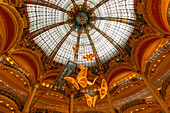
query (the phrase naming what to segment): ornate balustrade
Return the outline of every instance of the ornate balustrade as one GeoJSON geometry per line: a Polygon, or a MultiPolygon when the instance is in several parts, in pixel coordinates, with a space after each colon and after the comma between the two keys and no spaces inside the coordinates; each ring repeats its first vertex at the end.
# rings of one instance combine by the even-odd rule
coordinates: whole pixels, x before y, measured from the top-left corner
{"type": "Polygon", "coordinates": [[[145,75],[148,75],[148,70],[150,66],[150,65],[159,55],[165,51],[170,48],[170,40],[167,44],[159,49],[151,56],[146,65],[145,75]]]}
{"type": "Polygon", "coordinates": [[[138,112],[149,109],[149,110],[156,107],[158,105],[159,107],[159,105],[154,97],[149,98],[136,100],[130,102],[125,104],[120,108],[119,113],[122,113],[128,109],[135,106],[140,105],[142,105],[140,107],[142,108],[136,109],[135,108],[135,112],[137,109],[138,112]],[[141,107],[144,106],[146,107],[141,107]]]}
{"type": "MultiPolygon", "coordinates": [[[[128,109],[134,106],[141,105],[141,104],[152,104],[152,103],[157,103],[155,98],[154,99],[153,98],[151,102],[148,102],[148,100],[145,100],[145,99],[139,99],[139,100],[135,100],[125,104],[120,108],[119,113],[122,113],[128,109]],[[154,100],[154,101],[153,101],[154,100]]],[[[144,110],[144,109],[143,109],[144,110]]]]}
{"type": "Polygon", "coordinates": [[[152,63],[155,58],[156,58],[162,53],[166,50],[170,48],[170,40],[166,45],[162,47],[153,54],[148,61],[148,63],[152,63]]]}
{"type": "Polygon", "coordinates": [[[32,84],[31,80],[28,75],[24,70],[17,66],[13,65],[11,65],[11,64],[4,60],[3,59],[0,63],[15,70],[23,75],[29,82],[32,87],[32,84]]]}
{"type": "Polygon", "coordinates": [[[22,111],[24,106],[24,103],[20,101],[19,97],[14,93],[16,92],[14,92],[8,88],[5,87],[5,88],[1,86],[0,87],[0,95],[2,95],[10,99],[15,102],[18,107],[19,110],[22,111]]]}
{"type": "Polygon", "coordinates": [[[134,78],[126,80],[116,85],[110,92],[111,94],[115,92],[118,88],[124,85],[128,84],[132,82],[138,81],[142,81],[142,78],[140,77],[136,77],[138,78],[134,78]]]}
{"type": "Polygon", "coordinates": [[[122,113],[129,108],[137,105],[143,104],[147,104],[145,99],[141,99],[139,100],[135,100],[131,102],[127,103],[121,107],[119,111],[121,112],[119,113],[122,113]]]}
{"type": "Polygon", "coordinates": [[[166,95],[166,90],[170,84],[170,76],[168,77],[164,80],[164,81],[162,85],[162,88],[159,92],[162,98],[163,98],[163,100],[166,95]]]}
{"type": "MultiPolygon", "coordinates": [[[[65,90],[59,89],[53,90],[50,88],[48,89],[47,90],[47,91],[51,91],[60,93],[61,94],[66,96],[67,97],[69,96],[67,95],[66,95],[65,90]]],[[[41,88],[39,89],[37,90],[39,91],[45,91],[45,89],[41,88]]]]}

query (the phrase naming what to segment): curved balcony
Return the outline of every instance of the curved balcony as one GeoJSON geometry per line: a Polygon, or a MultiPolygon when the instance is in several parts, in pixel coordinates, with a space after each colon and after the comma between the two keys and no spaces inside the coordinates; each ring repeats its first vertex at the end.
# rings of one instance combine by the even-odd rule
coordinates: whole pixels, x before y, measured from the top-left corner
{"type": "Polygon", "coordinates": [[[139,106],[143,108],[140,109],[135,109],[137,113],[137,110],[139,113],[142,109],[142,111],[145,110],[149,109],[150,110],[153,106],[153,108],[157,106],[158,105],[155,98],[151,98],[147,99],[143,99],[135,100],[125,104],[120,108],[119,113],[123,113],[124,112],[128,109],[133,107],[136,106],[141,105],[139,106]]]}
{"type": "MultiPolygon", "coordinates": [[[[99,92],[97,91],[92,90],[87,92],[82,92],[78,91],[77,94],[74,95],[75,100],[76,99],[81,97],[88,93],[88,94],[93,95],[99,95],[99,92]]],[[[60,89],[52,90],[51,88],[46,91],[48,91],[57,92],[63,95],[68,98],[69,98],[69,94],[67,94],[66,95],[65,90],[60,89]]],[[[42,89],[38,89],[38,91],[45,91],[45,90],[41,88],[42,89]]]]}
{"type": "Polygon", "coordinates": [[[163,98],[163,100],[166,95],[166,91],[167,89],[170,84],[170,76],[168,77],[164,80],[164,81],[162,85],[162,88],[159,92],[162,98],[163,98]]]}
{"type": "Polygon", "coordinates": [[[126,80],[116,85],[110,92],[112,94],[113,93],[119,88],[124,85],[134,82],[138,81],[142,81],[142,78],[140,77],[136,77],[138,78],[134,78],[126,80]]]}
{"type": "MultiPolygon", "coordinates": [[[[57,92],[67,97],[68,98],[70,96],[66,95],[65,90],[59,89],[53,90],[50,88],[48,89],[46,91],[57,92]]],[[[41,92],[42,91],[43,92],[46,90],[44,89],[42,88],[37,90],[40,91],[41,92]]]]}
{"type": "Polygon", "coordinates": [[[18,107],[19,110],[22,111],[24,106],[24,103],[20,101],[19,97],[12,91],[11,90],[6,88],[5,86],[5,88],[1,86],[0,87],[0,95],[2,95],[10,99],[15,102],[18,107]]]}
{"type": "Polygon", "coordinates": [[[119,113],[122,113],[129,108],[134,106],[142,104],[146,104],[146,100],[144,99],[139,99],[141,100],[137,100],[127,103],[121,107],[119,111],[121,112],[119,113]]]}
{"type": "Polygon", "coordinates": [[[162,53],[166,50],[170,48],[170,40],[166,45],[162,47],[158,50],[155,52],[156,53],[152,55],[148,61],[148,63],[152,63],[155,58],[156,58],[162,53]]]}
{"type": "Polygon", "coordinates": [[[11,64],[4,60],[3,59],[0,63],[15,70],[20,73],[29,81],[30,85],[32,85],[31,79],[30,79],[28,75],[24,70],[19,67],[15,65],[11,65],[11,64]]]}
{"type": "MultiPolygon", "coordinates": [[[[170,48],[170,40],[167,44],[159,49],[151,56],[146,65],[146,70],[145,71],[146,75],[148,75],[149,69],[150,66],[155,59],[168,49],[170,48]]],[[[150,72],[153,73],[153,71],[150,72]]]]}

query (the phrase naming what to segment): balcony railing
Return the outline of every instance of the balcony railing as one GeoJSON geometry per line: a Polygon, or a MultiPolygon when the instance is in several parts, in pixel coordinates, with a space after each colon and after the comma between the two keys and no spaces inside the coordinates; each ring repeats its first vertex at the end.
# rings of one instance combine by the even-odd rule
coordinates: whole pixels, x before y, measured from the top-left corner
{"type": "Polygon", "coordinates": [[[153,54],[150,58],[148,62],[151,63],[152,63],[155,58],[156,58],[162,53],[166,50],[170,48],[170,42],[169,42],[164,46],[162,47],[153,54]]]}
{"type": "Polygon", "coordinates": [[[31,80],[26,72],[21,68],[17,66],[13,65],[12,65],[4,60],[3,59],[0,63],[15,70],[22,74],[29,82],[31,86],[32,84],[31,80]]]}
{"type": "Polygon", "coordinates": [[[122,113],[129,108],[137,105],[143,104],[147,104],[145,99],[139,99],[141,100],[137,100],[127,103],[121,107],[119,111],[121,112],[119,113],[122,113]]]}
{"type": "Polygon", "coordinates": [[[153,54],[148,61],[146,65],[146,68],[145,75],[148,75],[148,70],[150,66],[150,65],[159,55],[165,51],[170,48],[170,40],[166,45],[162,47],[153,54]]]}
{"type": "MultiPolygon", "coordinates": [[[[59,89],[53,90],[50,88],[46,90],[48,91],[52,91],[57,92],[61,94],[66,96],[67,97],[69,96],[67,95],[66,95],[65,90],[59,89]]],[[[38,91],[45,91],[45,89],[41,88],[42,89],[38,89],[38,91]]]]}
{"type": "Polygon", "coordinates": [[[148,104],[148,105],[153,103],[157,103],[156,99],[154,98],[149,99],[151,98],[147,99],[143,99],[135,100],[125,104],[120,108],[119,113],[122,113],[128,109],[134,106],[140,105],[143,104],[148,104]]]}
{"type": "Polygon", "coordinates": [[[8,88],[8,90],[5,86],[5,88],[1,86],[0,87],[0,95],[2,95],[6,97],[15,102],[19,110],[22,111],[24,106],[24,103],[20,101],[19,97],[14,93],[16,92],[14,92],[8,88]]]}
{"type": "Polygon", "coordinates": [[[115,92],[118,88],[129,83],[137,81],[141,81],[143,79],[140,77],[136,77],[138,78],[134,78],[126,80],[120,83],[113,88],[110,92],[111,94],[115,92]]]}
{"type": "Polygon", "coordinates": [[[163,98],[163,100],[166,95],[166,91],[168,87],[170,84],[170,76],[168,76],[164,81],[162,85],[162,88],[159,92],[162,98],[163,98]]]}

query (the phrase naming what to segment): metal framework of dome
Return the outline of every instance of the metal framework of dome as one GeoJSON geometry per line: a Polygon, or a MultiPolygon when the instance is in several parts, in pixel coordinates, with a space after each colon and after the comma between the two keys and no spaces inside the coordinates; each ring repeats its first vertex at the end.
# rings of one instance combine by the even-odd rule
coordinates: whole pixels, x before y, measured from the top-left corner
{"type": "Polygon", "coordinates": [[[34,36],[33,40],[44,52],[48,57],[54,61],[59,63],[66,64],[70,60],[75,61],[79,64],[84,63],[86,67],[93,67],[104,63],[118,54],[122,52],[124,47],[125,47],[126,43],[134,29],[135,19],[136,21],[136,15],[134,9],[134,0],[75,0],[77,1],[71,0],[43,0],[24,0],[27,5],[27,10],[29,18],[29,29],[30,33],[34,36]],[[88,61],[81,57],[86,56],[86,54],[98,54],[92,61],[88,61]],[[79,54],[75,54],[72,49],[73,46],[79,51],[79,54]]]}

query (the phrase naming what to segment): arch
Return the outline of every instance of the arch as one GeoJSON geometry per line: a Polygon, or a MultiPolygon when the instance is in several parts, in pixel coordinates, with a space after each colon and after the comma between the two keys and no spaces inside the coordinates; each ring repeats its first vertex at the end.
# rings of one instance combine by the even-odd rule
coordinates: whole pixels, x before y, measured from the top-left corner
{"type": "Polygon", "coordinates": [[[43,67],[41,59],[40,60],[41,54],[35,51],[29,49],[23,48],[25,49],[19,49],[12,52],[9,56],[10,57],[13,59],[15,59],[14,61],[22,68],[28,72],[32,82],[35,83],[38,79],[39,81],[39,79],[43,72],[43,67]]]}
{"type": "Polygon", "coordinates": [[[170,0],[142,0],[144,1],[144,5],[142,2],[141,9],[144,16],[144,18],[149,25],[158,31],[164,34],[170,34],[170,25],[168,23],[168,14],[167,16],[168,12],[167,14],[168,5],[170,1],[170,0]]]}
{"type": "Polygon", "coordinates": [[[21,38],[23,33],[24,23],[24,22],[17,10],[12,6],[5,3],[0,3],[0,25],[1,23],[0,29],[0,33],[2,38],[1,42],[0,51],[0,55],[7,52],[13,47],[14,47],[21,38]]]}
{"type": "Polygon", "coordinates": [[[141,72],[144,72],[146,67],[146,64],[149,59],[152,55],[156,51],[167,43],[170,40],[154,35],[145,35],[141,37],[135,41],[131,44],[132,46],[131,56],[131,60],[138,68],[139,69],[143,71],[141,72]]]}
{"type": "Polygon", "coordinates": [[[13,89],[17,90],[17,91],[21,92],[26,95],[30,92],[29,91],[30,85],[28,81],[25,77],[24,78],[22,74],[15,70],[11,68],[0,64],[1,69],[0,70],[1,75],[0,76],[0,80],[4,82],[1,83],[6,84],[13,89]],[[25,82],[26,84],[23,83],[25,82]],[[27,88],[26,86],[27,84],[27,88]]]}
{"type": "Polygon", "coordinates": [[[48,71],[45,73],[40,77],[43,84],[44,81],[45,82],[52,83],[59,75],[60,77],[59,73],[60,74],[61,69],[54,69],[56,70],[52,70],[48,71]]]}
{"type": "Polygon", "coordinates": [[[125,77],[132,73],[136,72],[135,71],[134,67],[130,64],[124,63],[116,64],[118,63],[114,63],[110,65],[113,65],[111,66],[110,66],[109,70],[105,73],[107,74],[105,74],[108,85],[109,87],[114,81],[119,80],[120,80],[120,79],[125,77]]]}
{"type": "Polygon", "coordinates": [[[168,49],[166,50],[154,59],[148,68],[148,77],[150,77],[151,81],[151,82],[155,82],[156,81],[162,76],[166,73],[167,73],[170,68],[170,49],[168,49]]]}

